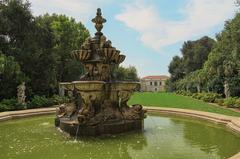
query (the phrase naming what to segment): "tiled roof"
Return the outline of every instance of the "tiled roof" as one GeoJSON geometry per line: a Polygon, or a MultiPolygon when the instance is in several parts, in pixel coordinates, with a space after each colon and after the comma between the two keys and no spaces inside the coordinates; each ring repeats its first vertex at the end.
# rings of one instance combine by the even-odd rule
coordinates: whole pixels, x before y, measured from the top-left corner
{"type": "Polygon", "coordinates": [[[141,79],[159,79],[164,80],[169,79],[169,77],[165,75],[160,75],[156,76],[146,76],[141,79]]]}

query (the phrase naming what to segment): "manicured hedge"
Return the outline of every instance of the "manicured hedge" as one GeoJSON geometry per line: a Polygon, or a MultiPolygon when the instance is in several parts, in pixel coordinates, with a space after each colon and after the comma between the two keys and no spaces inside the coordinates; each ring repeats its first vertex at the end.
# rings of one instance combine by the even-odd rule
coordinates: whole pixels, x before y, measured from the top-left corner
{"type": "Polygon", "coordinates": [[[214,93],[193,93],[185,91],[184,91],[180,90],[182,91],[178,91],[175,93],[185,96],[189,96],[196,99],[206,101],[204,102],[216,103],[221,106],[224,106],[232,108],[240,108],[240,98],[235,97],[225,98],[224,100],[220,94],[214,93]]]}

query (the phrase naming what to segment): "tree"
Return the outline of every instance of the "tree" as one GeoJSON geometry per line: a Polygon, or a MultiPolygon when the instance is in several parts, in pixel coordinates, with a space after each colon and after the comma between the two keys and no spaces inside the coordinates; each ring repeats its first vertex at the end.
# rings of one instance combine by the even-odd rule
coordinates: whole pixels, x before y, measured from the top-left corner
{"type": "MultiPolygon", "coordinates": [[[[207,60],[204,64],[203,69],[197,69],[196,71],[189,73],[182,79],[177,82],[178,87],[175,88],[179,89],[183,89],[186,83],[190,83],[194,81],[197,86],[199,92],[202,90],[207,91],[211,91],[217,93],[225,94],[225,97],[234,96],[240,96],[240,27],[239,29],[240,21],[240,13],[237,13],[234,19],[227,21],[224,28],[222,32],[217,35],[217,40],[211,52],[208,56],[207,60]]],[[[186,48],[192,48],[192,45],[188,44],[186,48]]],[[[184,56],[183,59],[184,61],[184,56]]]]}
{"type": "Polygon", "coordinates": [[[74,50],[80,49],[81,44],[82,45],[86,38],[90,36],[89,32],[80,21],[78,24],[73,18],[69,18],[64,15],[60,15],[54,14],[53,15],[45,14],[45,15],[37,17],[36,20],[39,24],[45,26],[49,27],[53,34],[54,45],[53,49],[57,62],[57,73],[58,75],[57,80],[62,82],[69,81],[78,80],[83,73],[83,67],[80,62],[76,60],[71,58],[71,52],[74,50]]]}
{"type": "MultiPolygon", "coordinates": [[[[178,81],[182,79],[187,75],[195,71],[203,68],[204,63],[208,58],[209,53],[212,51],[214,44],[215,46],[215,41],[212,39],[206,36],[205,36],[195,41],[190,41],[184,42],[184,43],[181,50],[182,56],[182,57],[177,56],[173,57],[173,58],[169,65],[169,72],[171,76],[168,83],[166,83],[170,86],[167,86],[169,90],[173,90],[177,88],[175,83],[174,82],[178,81]]],[[[198,85],[198,91],[200,91],[201,87],[202,86],[198,85]]],[[[180,83],[184,83],[182,80],[180,83]]]]}
{"type": "Polygon", "coordinates": [[[1,4],[0,19],[0,51],[7,56],[13,56],[20,66],[22,71],[26,76],[29,79],[26,84],[27,88],[26,92],[28,97],[34,96],[34,94],[50,96],[55,93],[57,93],[58,85],[58,81],[68,81],[77,80],[82,73],[82,65],[77,61],[70,58],[71,51],[80,47],[83,42],[89,35],[88,30],[80,23],[76,23],[74,19],[61,15],[47,15],[36,17],[33,16],[30,9],[30,3],[22,0],[11,0],[1,4]]]}
{"type": "Polygon", "coordinates": [[[20,47],[24,47],[26,44],[26,37],[28,37],[31,33],[33,29],[33,17],[30,10],[30,3],[26,2],[25,3],[21,0],[12,0],[10,1],[5,1],[0,4],[0,25],[1,45],[2,53],[11,55],[16,56],[19,50],[18,48],[20,47]],[[11,50],[6,50],[7,48],[11,50]]]}
{"type": "Polygon", "coordinates": [[[183,64],[183,59],[178,56],[174,56],[169,66],[169,72],[171,75],[170,81],[173,82],[177,81],[179,79],[183,78],[183,77],[185,74],[183,64]]]}
{"type": "Polygon", "coordinates": [[[240,0],[236,0],[235,2],[237,6],[240,6],[240,0]]]}
{"type": "Polygon", "coordinates": [[[183,56],[184,70],[186,74],[202,68],[204,63],[208,58],[209,53],[211,52],[215,42],[214,40],[206,36],[198,40],[194,41],[189,41],[185,42],[181,50],[183,56]]]}
{"type": "Polygon", "coordinates": [[[21,70],[20,65],[15,61],[14,57],[8,56],[8,57],[2,54],[0,54],[0,93],[0,100],[4,99],[5,98],[12,98],[14,95],[16,98],[17,87],[22,81],[26,80],[24,75],[21,70]]]}
{"type": "Polygon", "coordinates": [[[239,96],[240,92],[240,85],[239,87],[240,79],[239,81],[240,75],[240,61],[240,31],[239,27],[240,23],[240,14],[238,13],[237,13],[234,19],[230,20],[225,23],[225,26],[223,31],[217,35],[217,42],[215,47],[209,56],[209,60],[205,63],[204,67],[209,71],[209,75],[216,81],[218,81],[221,83],[218,90],[221,90],[221,93],[226,95],[229,94],[232,96],[239,96]],[[224,88],[225,90],[222,89],[224,88]]]}
{"type": "Polygon", "coordinates": [[[114,71],[115,80],[120,81],[139,81],[139,78],[138,77],[136,68],[134,66],[130,66],[126,68],[125,68],[121,66],[116,69],[114,71]]]}
{"type": "Polygon", "coordinates": [[[211,52],[215,42],[214,40],[206,36],[199,39],[200,40],[192,41],[188,41],[184,43],[182,49],[181,48],[182,57],[177,56],[173,57],[173,58],[169,66],[169,72],[171,75],[171,76],[170,80],[173,82],[178,80],[182,78],[187,74],[194,71],[202,68],[204,63],[208,58],[209,53],[211,52]]]}

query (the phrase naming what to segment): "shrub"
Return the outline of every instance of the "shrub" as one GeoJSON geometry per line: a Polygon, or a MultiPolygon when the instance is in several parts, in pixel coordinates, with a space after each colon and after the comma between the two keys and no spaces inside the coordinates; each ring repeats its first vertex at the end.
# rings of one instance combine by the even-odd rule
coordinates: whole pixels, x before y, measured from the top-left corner
{"type": "Polygon", "coordinates": [[[46,107],[54,105],[54,102],[52,98],[47,98],[44,96],[40,96],[36,95],[30,100],[32,101],[28,102],[27,108],[33,108],[46,107]]]}
{"type": "Polygon", "coordinates": [[[240,108],[240,99],[238,99],[240,98],[236,99],[235,103],[235,107],[238,108],[240,108]]]}
{"type": "Polygon", "coordinates": [[[239,106],[237,104],[239,103],[239,99],[238,99],[235,97],[231,97],[224,99],[224,101],[223,105],[231,108],[236,108],[239,106]]]}
{"type": "Polygon", "coordinates": [[[18,110],[25,109],[26,107],[26,105],[21,104],[17,102],[17,99],[13,98],[11,99],[3,99],[0,103],[0,111],[5,111],[18,110]]]}
{"type": "Polygon", "coordinates": [[[216,93],[203,93],[203,97],[201,99],[206,102],[211,102],[212,103],[216,101],[214,100],[221,98],[221,95],[220,95],[216,93]]]}
{"type": "Polygon", "coordinates": [[[205,101],[206,102],[215,102],[216,99],[220,99],[221,97],[221,95],[216,93],[193,93],[192,96],[193,98],[205,101]]]}
{"type": "Polygon", "coordinates": [[[64,97],[57,95],[53,95],[52,99],[54,104],[58,104],[67,103],[69,102],[69,98],[68,97],[64,97]]]}
{"type": "Polygon", "coordinates": [[[176,93],[184,96],[192,96],[192,93],[187,91],[182,90],[178,90],[177,92],[176,90],[176,93]]]}
{"type": "Polygon", "coordinates": [[[63,97],[56,95],[50,98],[46,98],[45,96],[40,96],[36,95],[26,104],[21,104],[16,101],[18,100],[14,98],[10,99],[5,99],[0,102],[0,112],[5,111],[15,110],[19,110],[28,108],[36,108],[52,106],[56,104],[68,103],[69,102],[69,98],[67,97],[63,97]]]}
{"type": "Polygon", "coordinates": [[[11,107],[7,105],[2,103],[1,101],[0,104],[0,112],[4,111],[8,111],[11,110],[11,107]]]}
{"type": "Polygon", "coordinates": [[[203,94],[201,93],[193,93],[192,97],[199,100],[202,100],[203,96],[203,94]]]}
{"type": "Polygon", "coordinates": [[[225,105],[224,104],[224,99],[220,98],[221,99],[216,99],[214,102],[221,106],[225,105]]]}

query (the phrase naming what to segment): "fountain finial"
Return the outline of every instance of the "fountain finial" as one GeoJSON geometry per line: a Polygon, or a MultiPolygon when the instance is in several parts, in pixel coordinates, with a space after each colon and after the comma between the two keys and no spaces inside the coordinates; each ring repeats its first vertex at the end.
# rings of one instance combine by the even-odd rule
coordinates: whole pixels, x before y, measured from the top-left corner
{"type": "Polygon", "coordinates": [[[107,20],[102,17],[101,9],[99,7],[97,10],[96,17],[93,19],[92,20],[93,23],[95,23],[95,27],[97,31],[98,32],[94,34],[97,35],[102,35],[102,32],[101,31],[103,27],[103,23],[107,22],[105,21],[107,20]]]}

